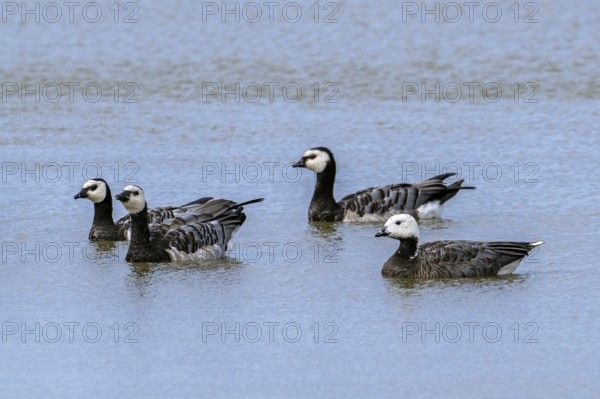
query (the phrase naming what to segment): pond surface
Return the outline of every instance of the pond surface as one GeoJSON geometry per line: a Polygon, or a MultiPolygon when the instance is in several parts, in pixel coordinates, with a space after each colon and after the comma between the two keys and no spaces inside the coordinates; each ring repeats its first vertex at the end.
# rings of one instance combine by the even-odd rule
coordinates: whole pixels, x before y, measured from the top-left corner
{"type": "MultiPolygon", "coordinates": [[[[598,289],[600,102],[597,74],[600,3],[592,1],[527,3],[497,2],[503,14],[496,23],[492,8],[476,7],[471,23],[465,6],[459,20],[449,3],[441,3],[439,24],[431,14],[422,23],[420,3],[358,1],[327,3],[297,2],[303,15],[295,22],[293,5],[280,4],[271,21],[265,5],[259,20],[256,7],[239,4],[239,22],[221,9],[221,3],[185,1],[124,3],[98,2],[103,17],[93,24],[93,9],[77,8],[70,23],[66,6],[57,22],[53,10],[41,4],[39,24],[18,6],[3,15],[0,60],[4,99],[0,105],[0,156],[2,161],[0,299],[2,329],[0,379],[4,396],[152,396],[377,397],[593,397],[600,390],[600,296],[598,289]],[[546,241],[509,277],[465,280],[392,281],[381,277],[380,268],[398,244],[373,237],[381,224],[309,225],[306,218],[315,175],[288,167],[311,146],[330,146],[338,162],[337,198],[372,185],[419,181],[450,170],[478,189],[460,193],[445,206],[442,220],[422,223],[422,240],[457,239],[546,241]],[[85,180],[101,173],[115,192],[131,182],[144,187],[150,207],[181,204],[206,195],[242,201],[264,196],[266,202],[246,207],[247,219],[225,259],[204,264],[126,264],[127,243],[91,243],[86,239],[92,220],[92,203],[72,200],[85,180]]],[[[114,204],[115,218],[126,214],[121,204],[114,204]]]]}

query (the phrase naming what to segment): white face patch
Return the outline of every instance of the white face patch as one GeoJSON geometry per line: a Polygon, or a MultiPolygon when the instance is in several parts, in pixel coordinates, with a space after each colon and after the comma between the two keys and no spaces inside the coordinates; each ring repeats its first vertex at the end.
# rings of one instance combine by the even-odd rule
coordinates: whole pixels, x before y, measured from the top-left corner
{"type": "Polygon", "coordinates": [[[385,232],[389,233],[388,237],[399,239],[402,239],[411,237],[415,237],[419,240],[420,233],[418,225],[416,221],[412,216],[405,214],[399,214],[393,216],[389,218],[384,227],[385,232]]]}
{"type": "Polygon", "coordinates": [[[303,156],[306,160],[305,161],[305,167],[317,173],[323,172],[330,161],[330,157],[326,152],[319,150],[307,150],[303,156]]]}
{"type": "Polygon", "coordinates": [[[100,203],[105,199],[107,191],[106,185],[103,181],[90,180],[83,184],[85,185],[81,188],[86,189],[86,194],[87,194],[86,198],[94,203],[100,203]]]}
{"type": "Polygon", "coordinates": [[[130,214],[136,214],[140,212],[145,208],[146,204],[145,196],[144,192],[140,187],[133,185],[127,185],[122,191],[130,193],[128,201],[122,203],[123,205],[130,214]]]}

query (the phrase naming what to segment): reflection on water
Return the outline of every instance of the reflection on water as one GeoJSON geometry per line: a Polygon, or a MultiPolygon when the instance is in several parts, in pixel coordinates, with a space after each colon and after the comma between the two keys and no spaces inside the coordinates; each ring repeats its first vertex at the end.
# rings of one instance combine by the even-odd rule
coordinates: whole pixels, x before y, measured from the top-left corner
{"type": "Polygon", "coordinates": [[[243,267],[245,265],[242,261],[228,257],[215,260],[205,260],[201,262],[195,261],[185,261],[165,263],[128,263],[131,269],[132,274],[137,278],[146,278],[155,273],[165,274],[172,273],[182,273],[180,272],[199,274],[217,271],[225,271],[239,267],[243,267]]]}
{"type": "Polygon", "coordinates": [[[455,221],[448,219],[446,215],[442,213],[442,219],[426,219],[418,221],[419,227],[423,230],[427,229],[436,230],[452,230],[455,226],[455,221]]]}
{"type": "Polygon", "coordinates": [[[92,254],[93,258],[97,258],[99,259],[104,258],[113,257],[118,254],[115,253],[120,250],[121,246],[119,242],[113,241],[89,241],[90,247],[94,249],[95,253],[92,254]]]}
{"type": "Polygon", "coordinates": [[[315,222],[308,222],[310,232],[315,238],[319,238],[330,241],[341,241],[343,238],[338,232],[339,223],[315,222]]]}
{"type": "Polygon", "coordinates": [[[496,288],[500,289],[509,285],[525,283],[531,278],[527,275],[517,274],[502,276],[456,279],[451,279],[447,278],[439,279],[403,279],[385,278],[389,289],[393,292],[404,295],[416,294],[424,290],[432,290],[436,291],[448,289],[450,288],[465,292],[470,291],[485,291],[496,288]]]}

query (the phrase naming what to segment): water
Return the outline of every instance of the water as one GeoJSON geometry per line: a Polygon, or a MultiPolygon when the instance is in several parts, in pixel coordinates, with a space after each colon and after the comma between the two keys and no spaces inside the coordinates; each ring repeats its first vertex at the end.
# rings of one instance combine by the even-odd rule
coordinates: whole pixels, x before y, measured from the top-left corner
{"type": "MultiPolygon", "coordinates": [[[[6,396],[115,396],[248,396],[275,397],[399,395],[419,397],[594,396],[600,387],[599,345],[595,337],[599,324],[597,249],[600,224],[598,162],[600,116],[596,70],[599,59],[597,2],[536,2],[539,11],[521,4],[517,24],[511,2],[499,2],[504,13],[497,23],[486,22],[480,13],[453,23],[408,15],[402,24],[402,2],[344,2],[336,9],[321,4],[318,24],[309,3],[302,2],[303,19],[293,24],[278,16],[270,24],[265,13],[257,23],[220,22],[220,14],[202,16],[202,2],[138,2],[137,23],[121,23],[134,9],[121,6],[117,24],[110,3],[102,2],[103,20],[91,24],[76,14],[72,24],[65,13],[59,22],[21,23],[19,12],[1,24],[3,98],[0,152],[3,165],[0,228],[3,245],[0,269],[2,321],[0,380],[6,396]],[[523,262],[514,276],[463,281],[392,281],[380,277],[380,269],[397,244],[373,237],[380,225],[308,225],[306,215],[315,177],[289,168],[307,148],[328,145],[336,154],[339,167],[337,197],[376,184],[421,180],[446,170],[457,170],[476,190],[461,193],[446,206],[443,220],[422,224],[422,239],[543,240],[547,243],[523,262]],[[131,265],[124,262],[126,244],[91,244],[86,239],[93,215],[90,202],[72,200],[83,182],[100,170],[115,192],[135,178],[146,191],[150,206],[177,204],[208,195],[239,200],[265,196],[266,202],[247,207],[248,219],[235,240],[228,259],[204,264],[131,265]],[[252,85],[237,103],[233,95],[206,94],[221,82],[260,85],[263,97],[254,104],[252,85]],[[448,90],[461,87],[462,97],[452,103],[452,90],[442,99],[403,92],[412,82],[433,89],[437,81],[448,90]],[[70,102],[64,81],[103,87],[98,103],[76,90],[70,102]],[[270,103],[264,82],[302,88],[302,99],[278,92],[270,103]],[[39,98],[7,94],[25,81],[30,89],[40,82],[39,98]],[[52,86],[42,87],[54,81],[63,88],[63,98],[52,104],[52,86]],[[338,23],[321,22],[334,10],[338,23]],[[471,101],[466,83],[477,86],[471,101]],[[480,89],[488,83],[492,89],[484,97],[480,89]],[[515,103],[515,81],[522,87],[515,103]],[[527,14],[538,23],[523,23],[527,14]]],[[[115,217],[126,212],[116,203],[115,217]]]]}

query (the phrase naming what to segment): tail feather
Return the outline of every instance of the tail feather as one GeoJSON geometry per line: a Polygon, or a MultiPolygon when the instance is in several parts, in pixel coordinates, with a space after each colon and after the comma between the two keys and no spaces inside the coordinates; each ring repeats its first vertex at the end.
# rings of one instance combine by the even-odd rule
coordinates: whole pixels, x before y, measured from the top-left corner
{"type": "Polygon", "coordinates": [[[476,187],[472,186],[462,186],[463,181],[464,183],[464,178],[460,180],[455,182],[448,186],[447,189],[453,190],[454,189],[458,190],[461,189],[476,189],[476,187]]]}
{"type": "Polygon", "coordinates": [[[428,181],[437,181],[442,182],[446,179],[452,176],[456,175],[456,173],[444,173],[446,174],[441,174],[425,180],[428,181]]]}
{"type": "Polygon", "coordinates": [[[258,198],[256,199],[251,200],[244,202],[235,204],[228,208],[228,210],[242,207],[246,205],[257,203],[264,201],[264,198],[258,198]]]}
{"type": "Polygon", "coordinates": [[[244,213],[242,207],[234,210],[230,213],[224,216],[214,223],[218,223],[222,225],[225,238],[224,240],[225,248],[227,248],[229,243],[246,220],[246,214],[244,213]]]}
{"type": "Polygon", "coordinates": [[[464,179],[462,179],[455,182],[448,186],[444,192],[444,193],[440,200],[441,204],[443,204],[452,198],[457,194],[459,190],[466,189],[474,189],[477,187],[469,186],[462,186],[464,179]]]}
{"type": "Polygon", "coordinates": [[[205,203],[213,199],[213,197],[203,197],[201,198],[196,200],[181,206],[181,207],[185,207],[193,205],[200,205],[205,203]]]}
{"type": "Polygon", "coordinates": [[[265,198],[258,198],[251,200],[233,205],[229,209],[230,212],[224,217],[220,218],[219,222],[223,225],[224,230],[226,239],[225,242],[225,247],[228,248],[229,241],[233,239],[239,229],[245,221],[247,216],[244,212],[243,206],[246,205],[262,202],[265,198]]]}

